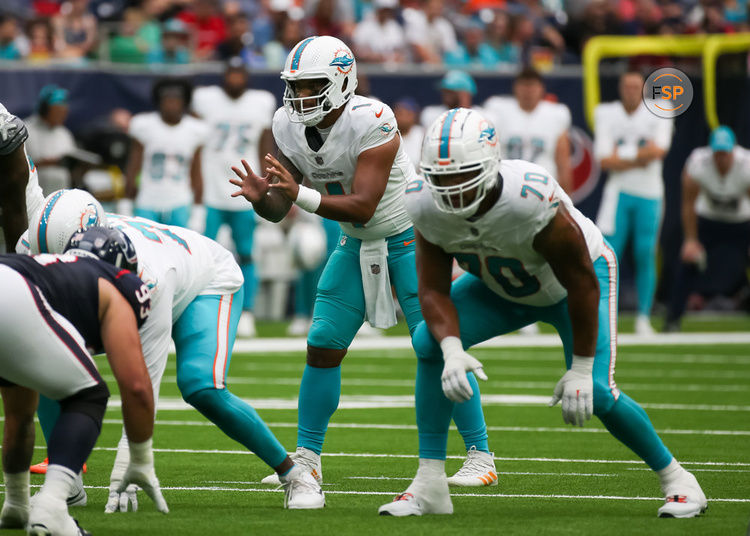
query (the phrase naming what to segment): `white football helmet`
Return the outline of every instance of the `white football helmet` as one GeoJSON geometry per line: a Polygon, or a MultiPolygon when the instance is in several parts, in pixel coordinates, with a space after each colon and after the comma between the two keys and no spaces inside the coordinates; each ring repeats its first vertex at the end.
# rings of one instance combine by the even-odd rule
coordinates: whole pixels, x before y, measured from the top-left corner
{"type": "Polygon", "coordinates": [[[475,214],[481,202],[497,178],[500,156],[498,135],[493,124],[477,111],[466,108],[454,108],[444,113],[429,127],[423,142],[420,167],[437,207],[444,212],[467,218],[475,214]],[[467,173],[476,171],[475,175],[458,184],[444,185],[440,179],[450,175],[467,173]],[[466,195],[472,191],[476,192],[473,198],[466,195]]]}
{"type": "Polygon", "coordinates": [[[29,230],[29,241],[32,254],[46,253],[57,254],[62,254],[70,238],[79,230],[87,230],[90,226],[107,226],[107,218],[102,206],[92,195],[85,191],[76,189],[65,189],[55,191],[45,198],[41,211],[31,224],[29,230]]]}
{"type": "Polygon", "coordinates": [[[327,248],[327,240],[324,229],[319,223],[302,221],[294,224],[289,233],[288,238],[291,249],[294,262],[300,269],[307,270],[311,270],[317,268],[325,259],[327,248]]]}
{"type": "Polygon", "coordinates": [[[301,41],[289,52],[281,77],[286,86],[283,98],[283,103],[291,121],[309,126],[313,126],[319,123],[327,113],[344,105],[354,94],[357,84],[357,70],[354,56],[349,47],[337,38],[329,36],[312,36],[301,41]],[[298,97],[295,90],[296,80],[324,79],[329,81],[318,94],[306,97],[298,97]],[[310,107],[303,107],[303,101],[317,99],[317,105],[310,107]]]}

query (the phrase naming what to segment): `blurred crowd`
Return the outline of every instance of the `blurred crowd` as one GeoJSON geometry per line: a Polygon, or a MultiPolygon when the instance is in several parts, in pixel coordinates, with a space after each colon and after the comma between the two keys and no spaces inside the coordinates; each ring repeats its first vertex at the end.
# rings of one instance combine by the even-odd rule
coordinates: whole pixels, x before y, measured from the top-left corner
{"type": "Polygon", "coordinates": [[[655,35],[738,32],[748,30],[748,0],[250,0],[4,0],[0,6],[0,60],[85,62],[94,61],[159,65],[221,60],[240,55],[249,67],[279,69],[293,45],[307,35],[335,35],[351,45],[359,62],[392,65],[417,63],[455,68],[494,69],[504,65],[532,64],[541,69],[558,64],[578,64],[585,41],[594,35],[655,35]]]}

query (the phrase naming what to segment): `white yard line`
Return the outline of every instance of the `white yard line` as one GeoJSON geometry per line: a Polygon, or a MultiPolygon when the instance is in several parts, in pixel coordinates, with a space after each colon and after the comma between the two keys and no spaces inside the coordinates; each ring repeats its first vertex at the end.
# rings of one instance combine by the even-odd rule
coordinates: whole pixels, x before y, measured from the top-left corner
{"type": "MultiPolygon", "coordinates": [[[[606,429],[598,428],[550,427],[521,427],[499,426],[487,426],[488,431],[497,432],[566,433],[593,433],[610,434],[606,429]]],[[[417,430],[417,426],[409,424],[378,424],[356,423],[330,423],[327,428],[381,430],[417,430]]],[[[750,436],[750,430],[694,430],[672,429],[660,429],[658,433],[664,435],[706,435],[729,436],[750,436]]],[[[206,421],[156,420],[155,424],[162,426],[182,426],[215,427],[213,423],[206,421]]],[[[296,428],[298,423],[290,422],[266,422],[268,426],[274,428],[296,428]]],[[[123,420],[117,419],[104,419],[105,424],[121,425],[123,420]]]]}

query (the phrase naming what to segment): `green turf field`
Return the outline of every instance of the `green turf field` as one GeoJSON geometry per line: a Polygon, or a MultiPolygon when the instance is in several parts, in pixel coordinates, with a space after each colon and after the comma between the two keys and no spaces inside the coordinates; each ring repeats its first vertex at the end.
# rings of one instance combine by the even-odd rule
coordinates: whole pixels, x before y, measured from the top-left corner
{"type": "MultiPolygon", "coordinates": [[[[609,436],[595,417],[582,431],[563,425],[559,407],[549,409],[544,403],[562,372],[562,360],[557,349],[485,349],[474,352],[483,363],[490,380],[482,385],[491,446],[495,452],[501,483],[496,487],[453,490],[454,515],[401,519],[377,516],[377,507],[405,488],[416,469],[417,438],[412,400],[415,362],[410,351],[352,352],[344,362],[342,403],[329,428],[323,462],[327,507],[321,511],[285,511],[281,492],[258,482],[270,472],[263,462],[226,437],[192,409],[183,409],[175,383],[175,362],[170,358],[162,389],[163,409],[159,411],[155,435],[156,467],[172,512],[159,515],[141,492],[141,512],[104,516],[109,474],[120,429],[120,410],[111,404],[101,437],[88,465],[89,506],[71,511],[93,535],[326,534],[628,534],[746,534],[750,514],[750,356],[746,344],[683,347],[621,347],[617,364],[618,387],[643,404],[668,446],[698,478],[711,502],[706,516],[690,520],[658,519],[655,512],[661,503],[658,481],[632,453],[609,436]],[[532,395],[526,402],[500,395],[532,395]]],[[[296,434],[296,397],[304,360],[303,353],[235,354],[230,368],[230,388],[239,396],[251,400],[285,446],[293,451],[296,434]]],[[[450,473],[460,466],[464,448],[456,430],[451,431],[447,468],[450,473]]],[[[40,440],[35,459],[44,457],[40,440]]],[[[41,477],[33,475],[32,484],[41,484],[41,477]]]]}

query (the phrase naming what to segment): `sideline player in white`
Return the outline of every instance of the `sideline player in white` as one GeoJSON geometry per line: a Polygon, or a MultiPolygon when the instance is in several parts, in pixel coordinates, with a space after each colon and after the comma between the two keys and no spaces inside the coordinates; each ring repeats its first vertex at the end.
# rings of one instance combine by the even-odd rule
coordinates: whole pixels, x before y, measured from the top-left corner
{"type": "MultiPolygon", "coordinates": [[[[131,439],[128,447],[132,456],[121,483],[123,489],[132,482],[143,486],[160,512],[168,512],[154,469],[152,442],[154,418],[154,401],[150,382],[138,339],[138,328],[148,317],[150,302],[149,289],[134,274],[100,261],[68,255],[51,256],[0,255],[0,369],[3,377],[0,383],[4,408],[3,474],[5,497],[0,519],[0,529],[26,528],[31,535],[88,536],[68,513],[66,500],[74,489],[77,475],[99,436],[110,393],[87,348],[106,353],[123,401],[123,421],[131,439]],[[42,488],[30,504],[28,467],[32,456],[35,432],[34,418],[39,392],[59,402],[61,412],[48,445],[50,462],[42,488]]],[[[100,247],[110,253],[123,253],[105,234],[100,236],[100,247]]]]}
{"type": "Polygon", "coordinates": [[[592,221],[581,214],[552,176],[541,166],[520,160],[500,161],[499,145],[494,125],[474,110],[453,109],[442,116],[429,128],[423,149],[421,167],[425,180],[409,184],[406,203],[416,229],[419,294],[425,319],[413,336],[418,359],[416,401],[419,435],[419,469],[413,483],[391,503],[381,506],[380,514],[398,516],[453,512],[444,470],[448,427],[454,403],[466,400],[473,394],[464,371],[472,371],[486,380],[481,363],[464,351],[476,344],[542,319],[554,326],[561,337],[567,371],[556,385],[550,406],[562,400],[563,421],[582,426],[594,413],[614,436],[631,449],[657,473],[667,502],[658,511],[662,517],[693,517],[706,510],[707,500],[693,475],[681,467],[660,440],[644,410],[617,387],[614,380],[617,315],[617,258],[592,221]],[[469,271],[451,286],[451,259],[455,258],[469,271]]]}
{"type": "Polygon", "coordinates": [[[710,135],[709,146],[696,148],[689,157],[685,165],[682,182],[682,221],[684,238],[672,288],[666,320],[665,331],[679,331],[681,318],[684,313],[689,295],[699,289],[709,295],[732,295],[747,284],[748,255],[750,251],[750,150],[737,145],[733,131],[728,126],[718,126],[710,135]]]}
{"type": "MultiPolygon", "coordinates": [[[[156,399],[168,356],[170,339],[174,340],[176,350],[177,384],[183,398],[233,439],[255,453],[279,474],[286,488],[285,506],[289,508],[323,508],[324,496],[317,482],[293,463],[282,446],[253,408],[228,390],[226,382],[242,301],[242,274],[231,253],[217,243],[189,229],[163,225],[149,220],[112,214],[102,215],[101,207],[92,196],[78,190],[59,190],[46,198],[41,215],[30,231],[32,252],[59,252],[81,225],[108,225],[120,230],[137,253],[137,274],[152,290],[152,315],[141,331],[141,340],[156,399]],[[91,217],[91,205],[97,206],[96,217],[91,217]]],[[[105,512],[126,511],[129,503],[136,509],[135,489],[122,493],[117,493],[128,459],[125,435],[122,436],[110,479],[110,494],[105,512]]],[[[54,412],[39,415],[42,428],[54,424],[54,412]]]]}
{"type": "Polygon", "coordinates": [[[136,114],[131,120],[128,131],[133,140],[125,175],[125,189],[126,203],[121,205],[120,210],[129,214],[134,199],[134,215],[165,224],[186,227],[190,218],[192,203],[199,205],[202,201],[201,148],[209,135],[209,128],[205,123],[187,114],[192,94],[192,86],[188,81],[179,79],[161,79],[154,84],[152,91],[152,100],[158,111],[136,114]],[[136,186],[136,177],[140,172],[140,185],[136,186]]]}
{"type": "Polygon", "coordinates": [[[570,191],[572,176],[570,160],[570,144],[567,133],[571,125],[571,113],[566,105],[545,100],[545,85],[540,73],[531,67],[527,67],[518,74],[513,82],[513,97],[495,96],[488,98],[483,107],[487,117],[500,126],[498,131],[503,156],[508,159],[520,159],[535,163],[555,173],[558,182],[566,192],[570,191]]]}
{"type": "Polygon", "coordinates": [[[28,225],[30,220],[40,209],[43,196],[38,180],[38,175],[36,167],[26,153],[25,148],[28,132],[23,121],[11,113],[0,102],[0,210],[2,214],[2,226],[7,251],[12,250],[28,225]]]}
{"type": "Polygon", "coordinates": [[[192,100],[193,111],[212,128],[212,134],[202,149],[203,202],[206,208],[205,236],[214,240],[223,224],[229,225],[244,279],[244,292],[243,311],[238,324],[238,336],[251,337],[255,335],[255,324],[252,312],[258,284],[252,257],[255,214],[245,201],[231,197],[233,187],[226,181],[230,168],[245,157],[254,169],[259,169],[261,157],[273,149],[271,123],[277,107],[275,98],[270,92],[247,88],[248,72],[241,58],[235,57],[226,65],[222,86],[209,86],[196,89],[192,100]]]}
{"type": "MultiPolygon", "coordinates": [[[[284,107],[275,113],[272,132],[280,152],[277,158],[265,156],[266,176],[258,176],[244,159],[243,170],[232,168],[239,178],[230,181],[241,189],[231,195],[243,195],[262,217],[278,223],[295,203],[301,209],[339,222],[343,233],[320,278],[313,313],[313,322],[307,338],[307,362],[300,386],[296,460],[322,481],[320,458],[328,422],[338,406],[341,386],[341,362],[365,317],[373,327],[389,327],[397,323],[391,289],[392,282],[411,333],[422,319],[418,301],[412,225],[404,206],[405,183],[416,175],[402,146],[393,113],[387,105],[372,99],[354,95],[356,87],[356,60],[343,42],[328,35],[301,40],[290,53],[280,77],[285,81],[284,107]]],[[[490,485],[498,481],[487,445],[486,429],[478,394],[470,403],[457,406],[455,420],[469,451],[483,453],[488,460],[477,465],[476,485],[490,485]]],[[[273,474],[262,482],[275,483],[273,474]]]]}
{"type": "Polygon", "coordinates": [[[601,169],[610,172],[604,189],[596,223],[621,258],[627,242],[632,239],[638,307],[635,327],[637,334],[648,335],[653,334],[650,317],[656,285],[656,251],[661,221],[664,190],[662,175],[663,161],[670,147],[672,135],[672,120],[657,117],[648,110],[642,100],[643,77],[638,72],[626,72],[619,79],[620,101],[600,104],[595,111],[595,156],[600,161],[601,169]]]}

